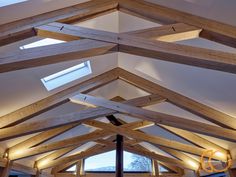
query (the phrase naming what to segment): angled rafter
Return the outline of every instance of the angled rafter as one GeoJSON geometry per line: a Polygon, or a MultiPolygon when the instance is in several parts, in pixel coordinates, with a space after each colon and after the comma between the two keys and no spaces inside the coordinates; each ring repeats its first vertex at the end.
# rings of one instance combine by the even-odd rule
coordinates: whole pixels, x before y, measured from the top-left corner
{"type": "Polygon", "coordinates": [[[185,152],[186,152],[190,153],[202,156],[201,155],[204,151],[204,149],[181,143],[174,141],[168,140],[164,138],[156,136],[150,135],[148,135],[144,133],[131,130],[129,130],[120,126],[108,125],[108,124],[97,121],[96,121],[91,120],[89,121],[84,122],[85,124],[99,128],[125,136],[140,140],[156,144],[163,146],[168,147],[179,150],[185,152]]]}
{"type": "Polygon", "coordinates": [[[107,72],[83,82],[64,90],[50,96],[26,106],[19,109],[1,117],[0,118],[1,123],[0,128],[2,128],[8,126],[15,125],[31,118],[56,107],[66,103],[69,102],[68,96],[69,97],[78,93],[83,92],[81,93],[86,93],[102,86],[116,80],[118,77],[117,73],[117,69],[114,69],[107,72]]]}
{"type": "Polygon", "coordinates": [[[157,160],[161,162],[163,162],[174,165],[175,166],[177,166],[181,168],[195,170],[194,168],[189,165],[185,163],[180,161],[180,160],[175,159],[160,155],[153,152],[151,152],[147,150],[146,151],[142,149],[132,146],[124,145],[124,149],[129,152],[139,154],[153,159],[157,160]]]}
{"type": "MultiPolygon", "coordinates": [[[[80,104],[87,103],[107,108],[121,113],[130,115],[138,118],[143,119],[154,122],[158,124],[162,124],[178,128],[195,132],[227,140],[235,142],[236,138],[234,138],[236,131],[204,123],[176,116],[166,114],[158,112],[140,108],[123,103],[119,103],[101,98],[97,98],[92,96],[81,94],[79,94],[70,99],[72,102],[80,104]]],[[[141,84],[145,84],[144,82],[141,84]]],[[[154,86],[153,89],[155,89],[154,86]]]]}
{"type": "Polygon", "coordinates": [[[80,59],[88,57],[101,55],[113,52],[117,50],[115,44],[107,43],[103,42],[84,39],[85,40],[81,40],[64,43],[52,45],[48,46],[38,47],[31,49],[22,50],[15,53],[7,54],[0,57],[1,62],[0,65],[0,73],[23,69],[40,66],[51,64],[68,61],[80,59]]]}
{"type": "Polygon", "coordinates": [[[166,88],[159,85],[150,81],[120,68],[119,71],[119,78],[150,93],[154,94],[158,94],[163,97],[167,99],[167,101],[188,111],[192,113],[200,116],[204,118],[221,126],[229,128],[236,129],[236,122],[235,118],[228,115],[209,106],[205,105],[185,96],[166,88]]]}
{"type": "Polygon", "coordinates": [[[54,152],[40,159],[38,159],[35,163],[36,168],[38,166],[40,166],[47,163],[47,162],[52,161],[63,156],[72,151],[78,147],[77,145],[73,146],[72,146],[61,149],[54,152]]]}
{"type": "MultiPolygon", "coordinates": [[[[152,21],[159,22],[166,24],[176,22],[180,22],[198,27],[205,29],[200,34],[201,37],[218,42],[235,47],[235,40],[232,40],[232,37],[235,38],[235,32],[234,34],[235,27],[217,22],[212,20],[206,19],[182,12],[165,7],[155,4],[150,3],[142,1],[119,0],[119,10],[127,12],[133,15],[137,15],[141,17],[152,21]],[[143,9],[150,9],[147,11],[143,11],[143,9]],[[210,23],[212,25],[207,25],[210,23]]],[[[102,0],[104,1],[97,2],[93,1],[89,2],[58,10],[44,14],[39,15],[7,24],[1,25],[1,31],[2,35],[0,37],[1,41],[1,45],[8,44],[8,43],[27,38],[35,35],[35,33],[31,28],[59,20],[61,22],[67,23],[71,23],[96,17],[96,16],[111,12],[117,9],[118,5],[117,1],[112,1],[102,0]],[[84,11],[86,8],[87,12],[85,14],[84,11]]]]}
{"type": "Polygon", "coordinates": [[[83,135],[70,138],[69,138],[65,140],[58,141],[43,145],[38,146],[28,149],[26,149],[20,153],[18,153],[12,152],[9,156],[10,159],[15,160],[23,158],[25,158],[36,155],[41,154],[52,151],[68,147],[76,145],[79,146],[90,141],[92,141],[101,138],[111,135],[106,131],[96,131],[91,133],[83,135]]]}
{"type": "MultiPolygon", "coordinates": [[[[100,117],[111,115],[117,113],[117,111],[109,110],[111,109],[97,108],[93,108],[91,109],[83,110],[79,112],[75,113],[72,113],[55,117],[44,119],[46,120],[41,120],[28,123],[24,123],[16,126],[2,129],[0,129],[0,141],[18,137],[46,130],[65,125],[75,123],[80,123],[84,121],[85,120],[94,119],[100,117]]],[[[150,96],[146,96],[133,99],[123,102],[134,106],[141,106],[141,107],[150,105],[160,101],[160,96],[156,95],[148,95],[150,96]]],[[[49,99],[50,100],[50,104],[55,104],[55,100],[57,100],[60,104],[63,100],[64,103],[68,101],[67,98],[68,95],[80,91],[81,88],[76,87],[72,89],[78,88],[77,89],[79,90],[68,90],[68,92],[63,92],[63,96],[61,95],[57,95],[53,97],[53,100],[49,99]]],[[[38,109],[42,109],[42,105],[48,109],[48,102],[44,102],[48,99],[44,100],[43,101],[38,109]]],[[[88,90],[91,86],[89,83],[87,88],[86,86],[82,87],[83,93],[85,89],[87,92],[88,90]]],[[[110,80],[112,78],[106,78],[106,75],[102,75],[107,79],[110,80]]],[[[96,84],[92,86],[97,86],[96,84]]],[[[105,83],[101,83],[99,84],[103,84],[105,83]]],[[[32,108],[31,105],[30,108],[32,108]]],[[[27,114],[29,114],[28,111],[27,114]]],[[[16,112],[15,115],[17,115],[16,112]]],[[[28,110],[27,108],[26,111],[28,110]]]]}
{"type": "Polygon", "coordinates": [[[175,24],[164,25],[159,27],[155,27],[147,29],[139,30],[126,33],[128,34],[132,34],[140,37],[144,37],[150,39],[168,42],[173,42],[177,41],[193,39],[196,38],[201,37],[201,38],[216,42],[233,47],[236,47],[236,40],[231,40],[229,37],[217,34],[217,33],[206,31],[208,30],[203,30],[199,28],[189,25],[182,23],[173,23],[175,24]]]}
{"type": "Polygon", "coordinates": [[[199,28],[204,30],[201,32],[206,34],[200,34],[201,37],[204,37],[214,41],[229,45],[230,46],[235,47],[236,41],[235,43],[236,35],[236,27],[231,25],[222,23],[202,17],[193,15],[185,12],[183,12],[173,9],[156,4],[141,0],[119,0],[119,10],[128,13],[154,22],[167,24],[179,22],[198,27],[199,28]]]}
{"type": "Polygon", "coordinates": [[[37,26],[42,25],[56,21],[60,21],[64,23],[73,23],[79,21],[87,20],[91,18],[95,18],[97,16],[105,14],[113,11],[116,10],[116,9],[118,5],[117,1],[113,0],[103,0],[95,1],[97,0],[93,0],[88,2],[82,3],[69,7],[38,15],[13,22],[8,23],[6,24],[0,25],[0,46],[31,37],[35,35],[34,29],[32,28],[37,26]]]}
{"type": "Polygon", "coordinates": [[[59,135],[75,127],[80,124],[75,123],[73,124],[71,124],[60,127],[53,129],[40,133],[39,134],[32,137],[22,142],[15,145],[8,149],[8,153],[11,154],[13,152],[22,151],[20,150],[31,148],[35,146],[39,145],[48,140],[53,138],[54,137],[59,135]]]}
{"type": "MultiPolygon", "coordinates": [[[[66,154],[76,148],[78,146],[72,147],[74,146],[70,147],[69,147],[58,150],[40,159],[35,162],[36,167],[37,166],[40,166],[40,164],[43,164],[50,161],[55,160],[55,159],[60,157],[66,154]]],[[[126,101],[122,98],[117,96],[110,100],[121,101],[126,101]]],[[[157,97],[157,103],[160,102],[162,102],[166,100],[161,97],[159,98],[159,102],[158,99],[158,95],[157,97]]],[[[113,116],[107,116],[107,117],[111,122],[112,123],[113,123],[112,119],[117,119],[113,116]]],[[[65,165],[67,164],[63,164],[63,166],[65,165]]],[[[60,170],[60,167],[59,168],[60,170]]]]}
{"type": "MultiPolygon", "coordinates": [[[[146,39],[142,37],[138,37],[128,34],[119,34],[118,36],[114,33],[106,32],[102,31],[83,28],[78,27],[74,26],[57,23],[52,23],[54,24],[42,26],[42,33],[49,34],[55,37],[56,36],[62,37],[63,36],[77,37],[81,37],[119,44],[119,51],[122,52],[138,55],[146,57],[156,58],[156,59],[194,66],[227,72],[236,73],[236,54],[213,50],[172,43],[154,40],[146,39]],[[61,26],[62,30],[59,30],[61,26]],[[65,30],[62,29],[65,28],[65,30]]],[[[38,27],[39,33],[40,35],[40,27],[38,27]]]]}
{"type": "Polygon", "coordinates": [[[154,27],[152,28],[139,30],[126,33],[127,34],[133,35],[144,38],[156,40],[168,42],[173,42],[178,41],[191,39],[199,37],[199,33],[201,32],[201,29],[198,28],[193,26],[187,25],[183,23],[176,23],[174,24],[166,25],[158,27],[154,27]]]}
{"type": "MultiPolygon", "coordinates": [[[[126,143],[124,145],[124,149],[129,152],[135,153],[140,155],[148,156],[146,157],[152,158],[151,154],[155,156],[154,159],[159,160],[157,161],[165,162],[169,164],[176,165],[182,168],[191,169],[196,169],[194,168],[185,163],[175,159],[163,156],[149,151],[145,148],[139,145],[135,146],[134,146],[130,144],[126,141],[126,143]],[[145,152],[145,155],[144,154],[145,152]]],[[[113,142],[109,140],[99,139],[94,142],[108,146],[113,146],[115,145],[114,142],[113,142]]]]}
{"type": "Polygon", "coordinates": [[[71,24],[80,22],[95,18],[114,11],[117,10],[118,6],[118,1],[116,0],[100,0],[99,2],[95,0],[91,0],[90,2],[80,3],[77,5],[76,6],[77,10],[76,8],[73,15],[73,13],[66,13],[67,17],[66,18],[62,17],[59,18],[61,19],[51,21],[51,22],[55,21],[59,21],[59,22],[71,24]],[[80,10],[82,11],[79,11],[80,10]]]}
{"type": "Polygon", "coordinates": [[[168,148],[164,147],[160,147],[160,145],[158,148],[172,156],[177,158],[178,159],[179,159],[187,163],[190,163],[193,167],[194,165],[197,169],[201,166],[200,165],[199,161],[194,159],[187,155],[183,153],[179,153],[181,152],[168,148]]]}
{"type": "Polygon", "coordinates": [[[156,58],[160,60],[163,60],[177,63],[206,68],[224,71],[234,73],[236,72],[236,55],[232,53],[228,53],[209,49],[200,48],[184,45],[152,40],[145,39],[138,37],[131,36],[126,34],[122,34],[117,37],[117,35],[113,33],[96,30],[89,29],[68,25],[58,23],[54,23],[54,24],[42,26],[40,30],[40,26],[38,31],[45,35],[59,36],[62,35],[68,36],[69,35],[77,37],[83,37],[91,39],[100,40],[107,42],[117,43],[120,44],[119,51],[131,54],[139,55],[147,57],[156,58]],[[64,27],[65,29],[61,28],[64,27]]]}
{"type": "MultiPolygon", "coordinates": [[[[125,141],[124,149],[129,152],[144,156],[148,157],[149,158],[153,158],[154,155],[154,159],[155,159],[159,162],[163,163],[169,167],[174,168],[173,172],[174,171],[178,172],[176,173],[180,173],[184,170],[182,169],[187,169],[196,170],[196,167],[193,167],[189,165],[189,164],[172,158],[157,154],[153,152],[152,152],[140,145],[138,145],[134,146],[129,143],[127,142],[129,141],[125,141]]],[[[114,143],[106,140],[99,140],[95,142],[106,145],[108,145],[112,146],[113,144],[114,143]]]]}
{"type": "Polygon", "coordinates": [[[8,44],[23,40],[29,38],[33,37],[37,35],[36,31],[32,28],[24,30],[21,31],[18,31],[13,34],[1,35],[0,33],[0,47],[8,44]]]}
{"type": "Polygon", "coordinates": [[[195,47],[184,45],[179,44],[147,39],[140,37],[136,37],[125,34],[121,34],[119,37],[119,51],[122,52],[156,59],[161,60],[182,64],[193,66],[210,69],[233,73],[236,73],[236,54],[230,53],[209,49],[195,47]]]}
{"type": "MultiPolygon", "coordinates": [[[[113,125],[118,126],[125,124],[127,124],[126,122],[113,116],[107,116],[108,119],[113,125]]],[[[142,141],[139,141],[135,139],[126,139],[124,143],[124,144],[131,145],[131,146],[138,145],[139,147],[143,147],[139,145],[138,144],[142,141]]],[[[155,176],[159,176],[159,169],[158,162],[156,160],[152,160],[153,164],[153,175],[155,176]]],[[[184,174],[183,173],[183,169],[180,168],[175,166],[175,167],[168,164],[165,164],[172,167],[176,173],[184,174]]],[[[114,101],[119,102],[121,102],[126,100],[121,97],[116,97],[110,100],[114,101]]],[[[107,141],[105,140],[102,141],[100,140],[95,142],[106,145],[107,143],[107,141]]],[[[168,150],[170,149],[170,150],[174,151],[179,154],[181,154],[182,153],[169,148],[165,148],[168,150]]],[[[161,97],[160,102],[160,103],[166,100],[161,97]]],[[[136,131],[143,132],[142,130],[138,130],[136,131]]],[[[186,154],[185,156],[187,156],[186,154]]],[[[185,158],[184,160],[186,160],[185,158]]]]}
{"type": "Polygon", "coordinates": [[[36,32],[37,30],[37,35],[41,36],[42,37],[48,37],[58,39],[64,39],[69,40],[75,38],[83,38],[101,41],[105,42],[118,43],[118,34],[110,32],[99,30],[91,29],[83,27],[75,26],[57,22],[53,22],[55,23],[52,23],[36,27],[35,28],[36,32]]]}
{"type": "MultiPolygon", "coordinates": [[[[196,165],[196,167],[199,166],[199,163],[195,161],[195,160],[184,154],[178,151],[165,147],[160,146],[157,148],[164,148],[161,150],[166,150],[167,153],[175,157],[180,157],[179,159],[185,162],[189,163],[189,162],[197,164],[196,165]]],[[[128,145],[135,146],[135,145],[141,148],[145,148],[140,145],[137,145],[142,141],[134,139],[129,139],[124,142],[124,143],[128,145]]],[[[114,118],[113,119],[113,125],[120,126],[118,125],[126,124],[126,122],[122,120],[114,118]],[[116,122],[118,123],[115,123],[116,122]]],[[[176,171],[178,173],[182,171],[180,168],[176,167],[174,168],[175,170],[173,171],[176,171]]],[[[119,102],[126,100],[121,97],[118,98],[120,99],[114,100],[118,102],[121,101],[119,102]]],[[[98,141],[100,142],[96,141],[98,143],[100,143],[106,145],[107,143],[107,141],[102,141],[104,142],[98,141]]],[[[143,133],[143,131],[141,130],[136,130],[138,131],[143,133]]],[[[109,120],[111,121],[110,118],[109,120]]],[[[172,165],[171,167],[173,167],[172,165]]]]}
{"type": "Polygon", "coordinates": [[[232,38],[227,36],[216,33],[206,30],[202,30],[200,34],[198,35],[202,38],[215,42],[228,46],[235,48],[236,48],[236,41],[234,38],[232,41],[232,38]]]}
{"type": "Polygon", "coordinates": [[[211,149],[216,150],[223,153],[227,154],[228,152],[227,150],[220,146],[199,136],[196,134],[192,133],[188,131],[183,130],[172,127],[161,125],[156,125],[178,136],[182,138],[191,143],[204,148],[207,149],[211,149]]]}
{"type": "MultiPolygon", "coordinates": [[[[194,165],[195,168],[200,167],[200,166],[199,162],[187,155],[183,153],[173,149],[166,147],[162,146],[158,146],[154,144],[152,145],[156,146],[163,151],[164,151],[170,155],[179,159],[187,163],[191,163],[190,164],[194,165]]],[[[129,144],[130,145],[134,145],[132,146],[138,145],[139,147],[143,147],[139,145],[138,144],[142,141],[135,140],[137,139],[133,139],[131,140],[127,140],[124,142],[129,144]]],[[[182,170],[178,168],[173,171],[176,171],[178,173],[182,171],[182,170]]],[[[143,133],[145,133],[141,130],[136,130],[143,133]]],[[[226,155],[227,153],[227,151],[221,151],[224,152],[226,155]]],[[[122,121],[123,124],[127,123],[123,121],[122,121]]],[[[121,98],[119,99],[123,100],[125,99],[121,98]]],[[[206,139],[205,141],[207,141],[206,139]]]]}
{"type": "MultiPolygon", "coordinates": [[[[169,132],[174,134],[197,146],[204,147],[202,148],[209,149],[218,150],[218,151],[223,153],[224,154],[228,154],[229,152],[225,149],[218,145],[199,136],[193,133],[183,130],[171,127],[158,124],[155,124],[158,126],[168,131],[169,132]]],[[[175,157],[185,162],[189,162],[194,165],[199,166],[199,162],[189,156],[177,151],[166,147],[160,146],[157,147],[170,155],[175,157]]],[[[127,142],[129,141],[131,145],[136,145],[141,142],[134,139],[132,140],[125,141],[127,142]]],[[[118,101],[117,102],[126,100],[121,97],[120,97],[118,101]]],[[[143,132],[142,130],[138,130],[138,131],[143,132]]],[[[123,123],[125,123],[124,121],[123,123]]],[[[156,146],[155,144],[154,146],[156,146]]]]}
{"type": "MultiPolygon", "coordinates": [[[[88,142],[91,141],[97,140],[97,139],[105,137],[110,136],[113,134],[108,131],[104,130],[99,130],[83,135],[74,137],[67,139],[47,144],[34,147],[27,149],[23,149],[20,153],[12,151],[9,152],[9,159],[14,160],[21,159],[19,158],[24,158],[35,155],[45,153],[51,151],[60,149],[68,147],[77,145],[78,146],[88,142]]],[[[148,126],[153,125],[153,123],[151,122],[146,121],[142,121],[140,122],[136,122],[128,124],[122,125],[126,128],[133,129],[139,129],[148,126]]]]}
{"type": "MultiPolygon", "coordinates": [[[[160,146],[156,146],[158,145],[152,144],[155,146],[163,151],[164,151],[170,155],[181,160],[182,161],[188,164],[191,164],[195,169],[196,167],[196,169],[200,167],[200,166],[199,162],[187,155],[177,150],[172,149],[168,147],[160,146]]],[[[125,143],[133,146],[137,146],[141,148],[145,148],[138,144],[143,141],[141,141],[135,140],[137,139],[133,139],[131,140],[127,140],[125,143]]],[[[183,171],[179,168],[174,168],[177,173],[181,173],[183,171]]],[[[136,130],[143,133],[145,133],[141,130],[136,130]]],[[[171,166],[172,168],[174,167],[172,166],[171,166]]]]}

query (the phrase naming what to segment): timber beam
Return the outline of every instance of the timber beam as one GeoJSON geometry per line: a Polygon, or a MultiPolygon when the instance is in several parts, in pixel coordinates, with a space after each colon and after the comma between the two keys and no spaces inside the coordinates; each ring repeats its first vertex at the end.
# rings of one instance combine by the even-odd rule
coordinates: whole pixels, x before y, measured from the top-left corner
{"type": "MultiPolygon", "coordinates": [[[[83,121],[97,118],[110,115],[117,113],[118,112],[113,110],[102,108],[92,108],[73,113],[72,113],[55,117],[48,118],[44,120],[33,121],[29,123],[23,123],[12,127],[0,129],[0,141],[7,140],[18,137],[31,134],[34,133],[43,131],[62,126],[75,123],[82,123],[83,121]]],[[[123,102],[134,106],[140,106],[142,107],[154,104],[160,101],[160,96],[153,94],[155,95],[150,95],[137,98],[123,102]]],[[[56,95],[56,99],[62,101],[63,97],[56,95]]],[[[43,106],[48,106],[46,102],[46,105],[44,105],[47,99],[43,101],[43,106]]],[[[112,79],[108,77],[105,77],[106,75],[107,74],[103,75],[105,79],[112,79]]],[[[55,104],[54,101],[49,100],[51,104],[55,104]]],[[[67,102],[70,100],[64,97],[64,98],[67,102]]],[[[79,90],[76,90],[74,94],[78,93],[79,90]]],[[[81,89],[85,89],[86,91],[86,87],[81,89]]],[[[65,94],[66,93],[64,91],[63,94],[65,94]]],[[[67,92],[66,92],[67,95],[69,93],[67,92]]],[[[98,84],[102,84],[104,83],[100,83],[98,84]]]]}
{"type": "Polygon", "coordinates": [[[0,25],[0,46],[6,45],[17,41],[25,39],[29,37],[35,36],[35,32],[33,28],[39,26],[56,21],[70,24],[72,23],[79,22],[94,18],[98,16],[106,14],[112,12],[117,9],[119,3],[115,0],[93,0],[83,3],[79,3],[73,6],[41,14],[16,21],[5,24],[0,25]]]}
{"type": "MultiPolygon", "coordinates": [[[[233,73],[236,73],[236,54],[213,50],[172,43],[138,37],[130,34],[119,34],[103,31],[85,28],[59,23],[52,23],[47,25],[37,27],[38,34],[47,37],[60,38],[87,38],[82,40],[69,42],[66,44],[56,44],[49,47],[53,49],[47,54],[52,56],[38,56],[37,52],[38,48],[22,51],[17,54],[19,59],[18,63],[14,63],[16,55],[5,56],[1,57],[4,62],[0,65],[0,71],[4,72],[37,66],[38,63],[33,61],[42,60],[46,57],[51,59],[46,63],[40,61],[40,65],[48,64],[56,62],[62,62],[66,58],[59,60],[53,60],[53,55],[61,56],[61,50],[55,50],[54,46],[61,47],[65,47],[78,42],[78,46],[71,47],[71,50],[79,50],[76,52],[86,54],[82,57],[93,55],[99,55],[114,51],[124,52],[127,53],[166,61],[193,66],[233,73]],[[79,45],[83,41],[90,41],[90,44],[85,44],[88,50],[83,50],[83,44],[79,45]],[[101,50],[102,46],[100,46],[100,52],[91,52],[99,49],[99,45],[106,45],[101,50]],[[25,62],[25,66],[20,65],[21,60],[25,62]],[[33,51],[37,51],[35,55],[32,54],[33,51]],[[115,46],[119,45],[118,50],[115,46]],[[91,49],[91,45],[93,45],[93,50],[91,49]]],[[[73,59],[73,55],[70,51],[64,54],[68,58],[73,59]]]]}
{"type": "Polygon", "coordinates": [[[119,79],[120,79],[145,91],[146,91],[151,94],[157,94],[167,99],[166,101],[179,107],[183,109],[201,117],[222,127],[233,129],[236,129],[236,119],[233,117],[227,114],[213,108],[207,105],[205,105],[192,99],[173,91],[158,84],[150,81],[146,79],[127,71],[121,68],[120,67],[118,71],[119,79]]]}
{"type": "Polygon", "coordinates": [[[87,39],[82,39],[84,40],[79,40],[58,44],[33,48],[9,53],[5,55],[1,55],[0,60],[1,60],[0,69],[0,73],[35,67],[47,65],[52,64],[74,60],[83,59],[87,57],[102,55],[114,52],[117,52],[117,45],[100,41],[96,41],[87,39]]]}
{"type": "MultiPolygon", "coordinates": [[[[79,146],[85,143],[92,141],[109,136],[112,136],[113,134],[114,133],[104,130],[97,130],[90,133],[83,135],[78,136],[63,140],[37,146],[26,149],[17,149],[14,151],[10,151],[8,155],[10,160],[17,160],[23,158],[25,158],[36,155],[41,154],[52,151],[65,148],[72,146],[79,146]]],[[[138,121],[140,122],[135,122],[123,125],[122,126],[122,127],[132,129],[138,129],[149,126],[153,125],[153,123],[152,122],[144,121],[138,121]]]]}
{"type": "MultiPolygon", "coordinates": [[[[118,79],[118,69],[114,69],[94,77],[76,85],[62,91],[56,93],[50,96],[26,106],[12,112],[0,117],[0,119],[1,123],[0,128],[16,125],[34,117],[45,112],[55,108],[59,106],[69,102],[70,101],[68,98],[79,93],[87,93],[98,88],[118,79]]],[[[13,130],[14,132],[14,127],[13,130]]]]}
{"type": "MultiPolygon", "coordinates": [[[[89,104],[95,106],[99,106],[125,114],[138,118],[150,121],[158,124],[162,124],[182,129],[190,131],[207,135],[235,142],[236,138],[232,137],[236,135],[236,131],[211,125],[209,124],[199,122],[180,117],[175,116],[162,113],[145,109],[136,107],[134,105],[130,105],[123,103],[119,103],[101,98],[94,97],[89,95],[81,94],[79,94],[70,99],[73,102],[79,104],[89,104]],[[229,133],[231,136],[225,135],[229,133]]],[[[142,85],[144,84],[143,82],[142,85]]]]}
{"type": "Polygon", "coordinates": [[[236,27],[231,25],[219,22],[202,17],[191,14],[174,9],[142,0],[119,0],[119,10],[122,12],[148,20],[157,23],[170,25],[176,23],[183,23],[188,25],[195,26],[195,27],[204,30],[200,33],[200,37],[207,39],[233,47],[236,47],[236,27]]]}

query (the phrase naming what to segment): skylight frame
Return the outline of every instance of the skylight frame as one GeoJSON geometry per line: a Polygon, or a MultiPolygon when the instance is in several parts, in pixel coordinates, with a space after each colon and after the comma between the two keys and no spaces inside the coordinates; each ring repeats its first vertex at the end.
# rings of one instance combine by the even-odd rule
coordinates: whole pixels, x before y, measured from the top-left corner
{"type": "Polygon", "coordinates": [[[0,8],[3,7],[4,7],[17,4],[22,3],[27,1],[29,0],[3,0],[1,1],[0,2],[0,8]]]}
{"type": "Polygon", "coordinates": [[[91,74],[92,74],[92,70],[91,65],[89,60],[79,64],[66,69],[53,74],[45,77],[41,79],[41,81],[47,90],[48,91],[50,91],[63,86],[70,83],[74,81],[82,78],[91,74]]]}
{"type": "Polygon", "coordinates": [[[58,78],[71,73],[74,72],[76,72],[76,70],[82,69],[86,67],[88,67],[88,61],[84,62],[79,64],[66,69],[53,74],[43,78],[43,81],[46,83],[58,78]]]}
{"type": "Polygon", "coordinates": [[[50,38],[46,38],[44,39],[38,40],[34,42],[28,43],[30,44],[25,44],[25,45],[18,47],[22,50],[29,49],[39,47],[47,46],[55,44],[58,44],[66,42],[66,41],[59,40],[50,38]]]}

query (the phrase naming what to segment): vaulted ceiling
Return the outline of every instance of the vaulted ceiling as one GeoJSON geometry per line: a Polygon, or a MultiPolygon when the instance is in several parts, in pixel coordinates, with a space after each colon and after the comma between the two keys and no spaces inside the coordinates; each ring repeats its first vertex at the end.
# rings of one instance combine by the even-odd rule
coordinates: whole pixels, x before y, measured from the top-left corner
{"type": "MultiPolygon", "coordinates": [[[[92,137],[91,143],[81,147],[76,143],[66,148],[61,144],[56,145],[65,148],[60,150],[53,148],[46,151],[42,150],[49,144],[58,143],[67,139],[85,134],[90,133],[95,129],[87,126],[88,125],[110,131],[109,127],[96,121],[84,122],[86,125],[71,124],[59,127],[57,131],[62,133],[56,137],[56,129],[51,129],[51,133],[44,133],[42,131],[76,120],[84,119],[80,111],[84,111],[88,119],[90,114],[81,103],[82,99],[88,96],[80,95],[72,102],[67,99],[80,93],[96,96],[87,102],[92,104],[115,110],[115,116],[126,122],[134,122],[143,119],[142,110],[133,110],[123,104],[121,110],[116,110],[116,105],[109,107],[108,100],[97,100],[97,96],[110,99],[119,96],[127,100],[141,97],[144,102],[145,109],[156,111],[177,117],[168,118],[159,114],[155,115],[151,112],[146,112],[145,121],[165,124],[158,126],[142,127],[142,131],[149,135],[159,136],[173,141],[182,143],[179,149],[170,144],[171,149],[164,149],[164,141],[160,148],[155,147],[148,136],[138,141],[150,143],[143,144],[148,150],[155,151],[156,159],[162,159],[162,155],[175,160],[180,159],[176,164],[182,168],[192,168],[186,162],[187,158],[197,162],[202,149],[213,148],[225,153],[229,152],[234,160],[235,156],[235,122],[236,113],[235,109],[236,101],[235,91],[236,87],[235,66],[235,28],[236,22],[231,18],[234,13],[235,1],[228,1],[227,6],[220,1],[148,1],[224,23],[215,22],[207,26],[202,19],[191,22],[195,16],[186,19],[175,17],[171,14],[168,20],[158,19],[158,12],[142,10],[137,11],[140,7],[130,1],[122,0],[119,7],[116,1],[104,1],[97,4],[91,0],[90,11],[95,14],[82,18],[83,10],[75,19],[71,17],[63,21],[56,14],[54,20],[49,16],[24,20],[25,18],[82,3],[82,1],[63,1],[33,2],[29,1],[0,9],[1,22],[0,31],[1,57],[0,72],[1,98],[0,102],[1,140],[0,147],[3,155],[9,148],[9,157],[21,164],[27,163],[32,168],[36,160],[39,160],[53,152],[63,154],[62,161],[50,160],[46,168],[58,166],[62,162],[74,162],[82,157],[74,155],[74,161],[67,157],[77,153],[94,145],[94,142],[104,144],[99,137],[92,137]],[[59,88],[49,92],[44,87],[40,79],[51,74],[82,62],[90,59],[93,73],[90,75],[59,88]],[[20,51],[19,46],[44,38],[42,37],[62,38],[70,42],[53,46],[20,51]],[[40,144],[36,149],[21,151],[26,139],[32,143],[36,136],[42,137],[41,133],[50,140],[46,141],[39,138],[39,143],[29,144],[28,148],[40,144]],[[175,34],[158,39],[160,27],[163,27],[162,31],[175,34]],[[187,157],[179,156],[170,152],[174,147],[177,154],[181,150],[187,153],[187,157]],[[147,30],[123,34],[127,32],[150,28],[154,28],[151,32],[147,30]],[[38,6],[36,11],[24,11],[24,9],[38,6]],[[146,95],[157,94],[150,96],[155,100],[145,101],[146,95]],[[171,128],[166,125],[188,130],[189,132],[171,128]],[[166,23],[174,23],[178,22],[178,24],[167,26],[161,26],[166,23]],[[37,32],[38,36],[31,32],[32,26],[37,32]],[[187,119],[182,124],[178,117],[187,119]],[[199,141],[194,142],[188,141],[193,137],[199,141]],[[60,23],[47,24],[58,20],[60,23]],[[13,9],[15,14],[8,15],[13,9]],[[177,30],[186,30],[182,34],[177,30]],[[80,101],[80,105],[76,104],[76,99],[80,101]],[[56,60],[50,56],[56,55],[56,60]],[[76,113],[77,118],[70,113],[76,113]],[[120,11],[115,11],[118,6],[120,11]],[[208,50],[203,49],[213,49],[218,51],[208,50]],[[196,142],[201,147],[195,146],[196,142]],[[121,34],[117,38],[116,33],[121,34]],[[59,58],[63,61],[58,63],[59,58]],[[189,138],[179,138],[184,136],[189,138]],[[192,150],[187,150],[191,146],[192,150]],[[152,119],[152,115],[156,120],[152,119]],[[179,132],[180,136],[176,136],[179,132]]],[[[71,8],[70,17],[76,14],[81,11],[71,8]]],[[[101,152],[111,149],[107,140],[106,143],[109,147],[101,148],[101,152]]],[[[123,135],[133,138],[132,133],[136,133],[130,129],[128,134],[123,135]]],[[[106,114],[98,116],[103,121],[106,114]]],[[[121,127],[115,133],[124,131],[121,127]]],[[[94,153],[92,148],[91,153],[88,151],[89,156],[94,153]]],[[[136,152],[142,153],[137,147],[136,152]]],[[[83,137],[78,137],[82,142],[83,137]]],[[[62,14],[68,14],[63,10],[62,14]]],[[[83,4],[77,7],[82,8],[83,4]]]]}

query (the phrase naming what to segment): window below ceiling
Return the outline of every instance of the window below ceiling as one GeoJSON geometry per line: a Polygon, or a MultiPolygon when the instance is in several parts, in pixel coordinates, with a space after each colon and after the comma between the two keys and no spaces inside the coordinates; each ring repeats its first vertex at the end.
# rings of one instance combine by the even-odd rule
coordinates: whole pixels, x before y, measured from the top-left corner
{"type": "Polygon", "coordinates": [[[0,0],[0,7],[2,7],[15,4],[27,1],[28,0],[0,0]]]}
{"type": "Polygon", "coordinates": [[[204,176],[205,177],[226,177],[226,174],[223,172],[219,173],[217,173],[204,176]]]}
{"type": "MultiPolygon", "coordinates": [[[[98,155],[92,156],[84,160],[84,171],[87,173],[114,173],[115,171],[116,157],[116,151],[111,151],[109,152],[103,153],[98,155]]],[[[152,164],[151,159],[138,155],[127,152],[124,151],[124,172],[129,173],[150,173],[152,170],[152,164]]],[[[67,171],[74,172],[75,170],[75,166],[70,167],[67,171]]]]}
{"type": "Polygon", "coordinates": [[[71,172],[75,172],[76,170],[76,165],[73,165],[73,166],[66,170],[66,171],[71,172]]]}
{"type": "Polygon", "coordinates": [[[33,48],[38,47],[45,46],[49,45],[62,43],[65,42],[65,41],[48,38],[46,38],[35,42],[33,42],[29,44],[24,45],[20,47],[21,50],[33,48]]]}
{"type": "Polygon", "coordinates": [[[44,85],[48,91],[49,91],[64,85],[81,78],[88,75],[92,73],[92,70],[90,65],[90,61],[87,61],[66,69],[53,74],[43,78],[41,80],[44,85]]]}

